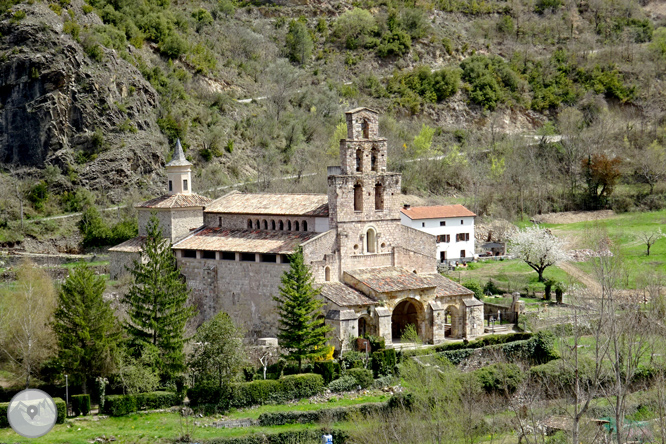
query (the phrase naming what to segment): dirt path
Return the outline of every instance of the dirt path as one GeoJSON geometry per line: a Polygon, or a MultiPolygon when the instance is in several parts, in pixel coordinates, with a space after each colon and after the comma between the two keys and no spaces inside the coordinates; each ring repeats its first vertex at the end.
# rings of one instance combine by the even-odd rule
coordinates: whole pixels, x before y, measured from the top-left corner
{"type": "Polygon", "coordinates": [[[570,262],[562,262],[558,263],[558,267],[579,281],[584,285],[590,290],[597,294],[601,294],[601,285],[593,277],[577,268],[577,267],[570,262]]]}

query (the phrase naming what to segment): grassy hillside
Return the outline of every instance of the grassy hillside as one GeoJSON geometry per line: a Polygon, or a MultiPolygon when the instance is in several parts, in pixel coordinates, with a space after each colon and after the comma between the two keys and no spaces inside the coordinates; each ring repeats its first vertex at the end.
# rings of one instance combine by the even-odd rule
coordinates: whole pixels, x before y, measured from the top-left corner
{"type": "MultiPolygon", "coordinates": [[[[325,188],[324,165],[337,163],[337,142],[344,134],[343,111],[360,104],[381,111],[381,135],[389,139],[389,168],[403,173],[404,191],[442,202],[455,199],[469,205],[477,214],[513,218],[525,214],[583,208],[654,209],[664,207],[665,140],[662,85],[666,45],[665,20],[651,2],[630,0],[604,1],[544,0],[473,0],[320,2],[200,1],[61,0],[47,4],[62,19],[62,31],[71,35],[91,60],[103,63],[106,46],[138,68],[159,94],[158,125],[171,143],[179,136],[196,168],[196,189],[214,197],[225,191],[202,191],[230,184],[257,180],[246,189],[322,192],[325,188]],[[297,181],[274,180],[282,175],[298,175],[297,181]]],[[[27,212],[33,216],[80,209],[79,186],[62,171],[46,170],[24,177],[27,212]],[[65,192],[34,192],[41,182],[48,186],[56,174],[65,192]]],[[[23,5],[7,0],[0,5],[4,18],[20,24],[23,5]]],[[[3,196],[4,226],[18,218],[18,198],[3,196]]],[[[123,189],[132,202],[145,197],[146,189],[123,189]]],[[[110,204],[107,194],[93,189],[98,205],[110,204]]]]}

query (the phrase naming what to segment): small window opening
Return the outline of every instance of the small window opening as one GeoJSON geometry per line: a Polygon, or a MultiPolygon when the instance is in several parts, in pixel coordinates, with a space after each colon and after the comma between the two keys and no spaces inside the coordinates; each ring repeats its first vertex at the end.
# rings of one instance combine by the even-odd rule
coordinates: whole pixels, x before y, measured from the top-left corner
{"type": "Polygon", "coordinates": [[[276,224],[275,220],[271,220],[271,228],[272,230],[276,230],[276,224]]]}
{"type": "Polygon", "coordinates": [[[384,204],[383,187],[381,183],[377,183],[375,186],[375,210],[383,210],[384,208],[384,204]]]}
{"type": "Polygon", "coordinates": [[[275,254],[262,254],[261,257],[261,262],[276,263],[277,261],[277,255],[275,254]]]}
{"type": "Polygon", "coordinates": [[[362,153],[361,149],[357,149],[356,154],[356,172],[362,172],[362,153]]]}
{"type": "Polygon", "coordinates": [[[263,220],[262,222],[263,226],[263,229],[266,230],[268,229],[268,224],[267,220],[263,220]]]}
{"type": "Polygon", "coordinates": [[[308,221],[303,221],[302,225],[303,231],[308,231],[307,222],[308,221]]]}
{"type": "Polygon", "coordinates": [[[363,192],[362,187],[359,183],[354,186],[354,211],[362,211],[363,209],[363,192]]]}
{"type": "Polygon", "coordinates": [[[202,258],[205,259],[216,259],[216,256],[215,251],[202,251],[202,258]]]}
{"type": "Polygon", "coordinates": [[[300,231],[300,226],[298,221],[295,221],[294,224],[294,231],[300,231]]]}
{"type": "Polygon", "coordinates": [[[368,139],[369,137],[369,123],[367,119],[363,119],[361,126],[362,128],[363,138],[368,139]]]}
{"type": "Polygon", "coordinates": [[[255,222],[255,227],[256,229],[260,229],[260,221],[257,219],[255,222]]]}
{"type": "Polygon", "coordinates": [[[188,182],[185,178],[183,181],[183,191],[187,191],[188,189],[188,182]]]}
{"type": "Polygon", "coordinates": [[[369,229],[366,234],[367,244],[367,246],[366,251],[369,253],[375,253],[376,251],[376,237],[375,232],[373,229],[369,229]]]}
{"type": "Polygon", "coordinates": [[[222,225],[222,217],[218,217],[218,227],[221,227],[222,225]]]}
{"type": "Polygon", "coordinates": [[[252,220],[250,219],[248,219],[247,223],[247,227],[248,229],[252,229],[252,220]]]}
{"type": "Polygon", "coordinates": [[[377,171],[377,149],[375,148],[374,147],[371,151],[371,170],[375,172],[377,171]]]}
{"type": "Polygon", "coordinates": [[[280,220],[279,223],[278,229],[282,231],[283,229],[284,231],[284,224],[282,220],[280,220]]]}
{"type": "Polygon", "coordinates": [[[255,253],[241,253],[240,258],[241,261],[251,262],[255,262],[255,253]]]}
{"type": "Polygon", "coordinates": [[[331,280],[331,271],[329,266],[326,266],[325,269],[325,281],[327,281],[327,282],[331,280]]]}
{"type": "Polygon", "coordinates": [[[461,223],[462,226],[464,223],[464,221],[463,220],[460,221],[461,223]]]}
{"type": "Polygon", "coordinates": [[[168,189],[170,192],[173,191],[173,184],[172,180],[169,180],[168,183],[168,189]]]}
{"type": "Polygon", "coordinates": [[[291,231],[292,229],[292,225],[291,221],[287,221],[287,231],[291,231]]]}
{"type": "Polygon", "coordinates": [[[220,255],[221,260],[224,260],[235,261],[236,257],[236,256],[235,252],[221,252],[221,257],[220,255]]]}
{"type": "Polygon", "coordinates": [[[183,257],[186,258],[195,258],[197,257],[196,252],[196,250],[183,250],[183,257]]]}
{"type": "Polygon", "coordinates": [[[440,226],[446,226],[446,221],[440,221],[440,226]]]}

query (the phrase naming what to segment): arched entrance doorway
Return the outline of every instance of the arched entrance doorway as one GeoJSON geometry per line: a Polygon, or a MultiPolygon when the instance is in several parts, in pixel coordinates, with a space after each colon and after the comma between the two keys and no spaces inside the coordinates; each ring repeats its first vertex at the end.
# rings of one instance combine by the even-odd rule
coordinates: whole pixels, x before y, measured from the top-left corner
{"type": "Polygon", "coordinates": [[[454,306],[450,306],[446,308],[445,315],[445,338],[455,338],[460,337],[459,324],[459,314],[457,308],[454,306]]]}
{"type": "Polygon", "coordinates": [[[416,329],[417,333],[422,337],[424,332],[423,330],[424,318],[423,309],[421,305],[418,301],[410,299],[405,299],[398,304],[393,311],[391,321],[392,319],[392,336],[393,342],[400,341],[405,329],[409,325],[413,325],[416,329]]]}

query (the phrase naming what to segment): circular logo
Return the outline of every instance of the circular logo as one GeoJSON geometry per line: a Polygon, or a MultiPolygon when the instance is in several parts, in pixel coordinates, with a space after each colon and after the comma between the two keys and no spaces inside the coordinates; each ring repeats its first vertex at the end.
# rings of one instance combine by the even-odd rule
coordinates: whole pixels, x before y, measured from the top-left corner
{"type": "Polygon", "coordinates": [[[52,398],[46,393],[37,389],[26,389],[16,394],[12,399],[7,410],[8,421],[13,430],[21,436],[29,438],[37,438],[46,434],[52,429],[56,422],[57,416],[57,408],[52,398]]]}

